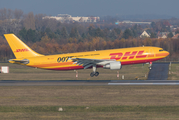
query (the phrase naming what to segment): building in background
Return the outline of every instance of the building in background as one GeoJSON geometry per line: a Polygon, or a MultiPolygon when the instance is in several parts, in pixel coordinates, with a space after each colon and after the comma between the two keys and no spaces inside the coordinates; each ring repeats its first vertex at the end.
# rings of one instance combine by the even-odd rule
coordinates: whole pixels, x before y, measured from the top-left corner
{"type": "MultiPolygon", "coordinates": [[[[158,35],[158,39],[166,39],[167,37],[170,32],[158,32],[157,37],[158,35]]],[[[175,32],[172,32],[173,36],[175,36],[175,32]]]]}
{"type": "Polygon", "coordinates": [[[56,16],[46,16],[41,19],[55,19],[61,22],[71,21],[78,22],[96,22],[100,20],[100,17],[92,17],[94,16],[88,17],[82,17],[76,16],[78,17],[72,17],[71,15],[65,14],[59,14],[56,16]]]}
{"type": "Polygon", "coordinates": [[[115,22],[116,25],[121,24],[149,24],[150,26],[151,22],[134,22],[127,20],[126,21],[122,21],[122,22],[119,21],[115,22]]]}
{"type": "Polygon", "coordinates": [[[140,38],[146,37],[150,37],[150,36],[145,30],[140,36],[140,38]]]}

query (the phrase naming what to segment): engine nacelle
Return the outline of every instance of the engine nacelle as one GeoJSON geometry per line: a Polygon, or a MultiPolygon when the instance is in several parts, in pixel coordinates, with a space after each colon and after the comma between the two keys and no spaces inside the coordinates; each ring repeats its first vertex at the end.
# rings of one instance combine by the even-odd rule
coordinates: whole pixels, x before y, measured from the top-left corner
{"type": "Polygon", "coordinates": [[[118,70],[122,68],[121,63],[122,62],[113,62],[109,63],[103,66],[104,70],[105,69],[118,70]]]}

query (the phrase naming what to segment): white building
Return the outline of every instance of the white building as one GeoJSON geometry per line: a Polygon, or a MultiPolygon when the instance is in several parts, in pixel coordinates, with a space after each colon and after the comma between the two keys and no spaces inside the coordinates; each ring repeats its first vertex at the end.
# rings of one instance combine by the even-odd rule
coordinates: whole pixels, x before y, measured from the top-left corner
{"type": "Polygon", "coordinates": [[[151,24],[151,22],[134,22],[126,20],[127,21],[121,21],[123,22],[118,21],[114,24],[151,24]]]}
{"type": "Polygon", "coordinates": [[[145,30],[140,36],[140,38],[146,37],[150,37],[150,36],[145,30]]]}
{"type": "Polygon", "coordinates": [[[46,16],[41,19],[55,19],[62,22],[68,21],[83,22],[96,22],[100,20],[100,17],[82,17],[76,16],[78,17],[72,17],[71,15],[65,14],[59,14],[56,16],[46,16]]]}
{"type": "MultiPolygon", "coordinates": [[[[158,39],[163,38],[161,39],[166,39],[168,35],[170,32],[160,32],[156,35],[158,35],[158,39]]],[[[172,32],[173,36],[175,36],[175,32],[172,32]]]]}

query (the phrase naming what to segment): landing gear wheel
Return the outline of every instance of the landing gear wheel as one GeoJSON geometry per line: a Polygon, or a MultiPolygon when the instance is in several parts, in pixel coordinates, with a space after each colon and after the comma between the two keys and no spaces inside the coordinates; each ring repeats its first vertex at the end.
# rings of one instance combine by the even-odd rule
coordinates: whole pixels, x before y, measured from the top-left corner
{"type": "Polygon", "coordinates": [[[94,72],[91,72],[90,76],[92,77],[96,74],[94,72]]]}
{"type": "Polygon", "coordinates": [[[91,72],[90,76],[93,77],[94,76],[98,76],[99,74],[99,72],[91,72]]]}
{"type": "Polygon", "coordinates": [[[93,72],[91,72],[90,76],[93,77],[94,76],[98,76],[99,74],[100,73],[96,71],[96,65],[93,65],[93,72]]]}
{"type": "Polygon", "coordinates": [[[96,71],[95,76],[98,76],[99,74],[99,72],[97,72],[96,71]]]}

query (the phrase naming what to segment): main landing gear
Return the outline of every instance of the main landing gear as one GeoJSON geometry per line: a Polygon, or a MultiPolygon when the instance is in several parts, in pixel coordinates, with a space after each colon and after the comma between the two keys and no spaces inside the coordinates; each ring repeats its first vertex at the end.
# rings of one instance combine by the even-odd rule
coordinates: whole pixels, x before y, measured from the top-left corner
{"type": "Polygon", "coordinates": [[[99,72],[91,72],[90,76],[93,77],[94,76],[98,76],[99,74],[99,72]]]}
{"type": "Polygon", "coordinates": [[[100,73],[96,71],[96,65],[93,65],[93,72],[91,72],[90,76],[93,77],[94,76],[98,76],[99,74],[100,73]]]}

